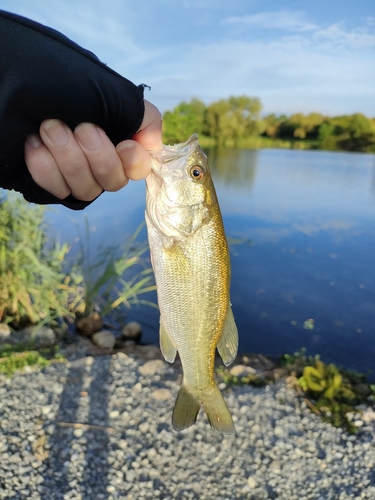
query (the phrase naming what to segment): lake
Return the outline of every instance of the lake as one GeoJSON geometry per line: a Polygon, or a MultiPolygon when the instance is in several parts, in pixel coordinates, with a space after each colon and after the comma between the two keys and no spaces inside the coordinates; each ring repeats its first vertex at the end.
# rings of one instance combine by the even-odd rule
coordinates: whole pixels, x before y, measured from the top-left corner
{"type": "MultiPolygon", "coordinates": [[[[243,150],[226,149],[207,151],[231,249],[232,277],[231,299],[240,337],[240,351],[273,355],[295,352],[305,347],[308,354],[320,354],[323,361],[366,372],[375,367],[375,155],[314,151],[282,150],[243,150]]],[[[46,215],[56,237],[63,241],[73,241],[78,237],[77,222],[84,234],[84,218],[88,219],[91,229],[90,238],[93,252],[103,243],[114,245],[121,244],[144,220],[145,198],[144,181],[130,183],[122,192],[103,195],[83,212],[75,213],[60,206],[46,215]]],[[[158,312],[146,306],[129,310],[129,318],[144,323],[144,342],[158,343],[158,312]]],[[[139,238],[146,240],[145,228],[139,238]]]]}

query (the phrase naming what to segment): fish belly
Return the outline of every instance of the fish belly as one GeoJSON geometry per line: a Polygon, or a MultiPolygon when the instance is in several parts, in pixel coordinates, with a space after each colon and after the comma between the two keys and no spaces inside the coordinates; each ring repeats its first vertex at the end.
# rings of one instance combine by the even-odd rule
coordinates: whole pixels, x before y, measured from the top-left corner
{"type": "Polygon", "coordinates": [[[175,428],[182,429],[194,423],[201,404],[205,407],[206,412],[212,426],[222,432],[233,432],[233,423],[228,410],[214,379],[214,370],[215,350],[222,334],[229,303],[229,281],[230,277],[228,248],[223,230],[217,227],[217,221],[211,220],[194,233],[182,241],[173,243],[168,249],[163,243],[163,239],[147,218],[150,248],[156,283],[162,326],[179,353],[183,370],[183,382],[175,407],[173,419],[175,428]],[[212,420],[224,423],[218,428],[212,420]],[[210,412],[210,400],[215,408],[210,412]]]}
{"type": "Polygon", "coordinates": [[[229,259],[226,241],[211,222],[205,225],[193,234],[182,241],[173,243],[170,248],[163,248],[163,241],[154,229],[150,239],[150,246],[157,288],[159,306],[164,326],[179,353],[183,365],[185,380],[191,385],[199,385],[213,374],[213,361],[216,347],[221,335],[229,301],[229,259]]]}

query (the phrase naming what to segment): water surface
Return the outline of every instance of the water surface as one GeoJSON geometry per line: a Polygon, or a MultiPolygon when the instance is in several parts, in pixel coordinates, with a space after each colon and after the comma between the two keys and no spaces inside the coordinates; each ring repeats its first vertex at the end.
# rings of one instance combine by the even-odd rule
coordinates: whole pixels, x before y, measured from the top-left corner
{"type": "MultiPolygon", "coordinates": [[[[375,155],[285,150],[242,150],[224,149],[207,151],[223,215],[226,231],[231,243],[233,308],[240,335],[240,351],[245,352],[260,352],[266,354],[294,352],[305,346],[309,354],[320,354],[323,360],[363,371],[375,368],[375,155]]],[[[92,229],[91,242],[94,251],[103,241],[113,245],[121,244],[125,236],[131,234],[144,219],[145,191],[143,182],[135,182],[117,194],[104,194],[81,214],[62,208],[55,209],[48,216],[56,236],[73,241],[77,236],[76,220],[83,229],[85,215],[92,229]]],[[[158,312],[149,308],[130,310],[130,318],[145,322],[145,341],[157,342],[158,312]]],[[[147,238],[144,230],[141,237],[147,238]]]]}

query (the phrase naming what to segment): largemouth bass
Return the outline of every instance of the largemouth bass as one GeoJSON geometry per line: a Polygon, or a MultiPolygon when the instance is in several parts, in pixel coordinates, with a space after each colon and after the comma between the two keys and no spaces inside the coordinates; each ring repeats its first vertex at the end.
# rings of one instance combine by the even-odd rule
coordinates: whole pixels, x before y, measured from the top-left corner
{"type": "Polygon", "coordinates": [[[206,157],[199,145],[197,135],[193,135],[188,141],[174,146],[165,146],[161,152],[152,152],[152,171],[146,179],[146,220],[152,264],[155,276],[160,314],[160,347],[165,360],[173,362],[178,350],[183,370],[183,381],[177,397],[172,416],[172,423],[175,430],[185,429],[194,423],[202,404],[212,427],[219,432],[235,433],[233,420],[214,378],[214,366],[216,347],[225,365],[229,365],[237,355],[238,335],[230,303],[230,270],[229,253],[218,202],[206,157]]]}

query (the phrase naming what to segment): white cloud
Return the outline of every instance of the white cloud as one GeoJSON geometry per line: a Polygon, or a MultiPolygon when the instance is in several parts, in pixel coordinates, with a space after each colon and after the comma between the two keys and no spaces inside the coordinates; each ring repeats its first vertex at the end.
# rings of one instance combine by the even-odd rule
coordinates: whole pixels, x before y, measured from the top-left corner
{"type": "Polygon", "coordinates": [[[359,48],[368,48],[375,47],[375,33],[371,32],[369,28],[365,26],[351,30],[346,30],[342,23],[338,23],[330,26],[324,29],[317,30],[314,35],[317,40],[325,41],[324,40],[331,42],[336,45],[341,45],[350,49],[359,48]]]}
{"type": "Polygon", "coordinates": [[[317,26],[309,21],[305,20],[305,15],[303,12],[285,11],[279,11],[277,12],[263,12],[256,14],[239,17],[240,16],[232,16],[223,20],[223,24],[232,24],[246,26],[253,26],[264,29],[275,29],[300,32],[317,30],[317,26]]]}
{"type": "Polygon", "coordinates": [[[162,88],[164,93],[183,94],[187,97],[196,96],[206,101],[210,101],[233,94],[245,94],[260,97],[269,111],[274,110],[278,112],[310,111],[314,110],[329,113],[353,112],[361,110],[367,114],[375,114],[374,90],[373,83],[375,79],[375,65],[369,65],[367,56],[357,51],[343,51],[335,46],[327,47],[325,43],[319,44],[312,40],[300,37],[292,37],[268,42],[238,41],[225,41],[204,46],[196,45],[190,46],[183,59],[172,57],[160,62],[157,88],[162,88]]]}
{"type": "Polygon", "coordinates": [[[253,2],[245,6],[243,1],[205,0],[188,0],[178,6],[171,0],[161,0],[157,5],[149,0],[140,5],[129,0],[83,0],[76,2],[65,0],[44,3],[39,0],[0,0],[0,8],[12,10],[59,30],[75,41],[96,54],[103,62],[136,83],[145,83],[152,86],[152,92],[146,96],[164,111],[193,96],[199,97],[207,103],[231,95],[246,94],[259,97],[265,107],[265,111],[282,113],[318,111],[328,114],[349,113],[359,111],[371,116],[375,115],[375,70],[374,57],[375,35],[374,30],[375,16],[343,20],[336,16],[336,22],[325,22],[323,16],[318,20],[310,14],[307,7],[302,11],[288,10],[288,2],[283,10],[268,12],[259,11],[253,2]]]}
{"type": "Polygon", "coordinates": [[[344,22],[340,22],[325,26],[320,26],[307,20],[305,12],[295,11],[280,11],[276,12],[262,12],[257,14],[239,17],[234,16],[225,18],[221,24],[239,26],[243,28],[252,27],[258,28],[264,30],[280,30],[272,33],[272,38],[276,40],[288,36],[289,32],[300,33],[299,36],[307,38],[313,36],[318,43],[324,41],[329,41],[333,43],[348,46],[348,48],[362,48],[375,46],[375,33],[373,28],[375,25],[375,17],[368,16],[364,24],[359,27],[350,29],[346,28],[344,22]],[[280,36],[280,31],[284,32],[280,36]]]}

